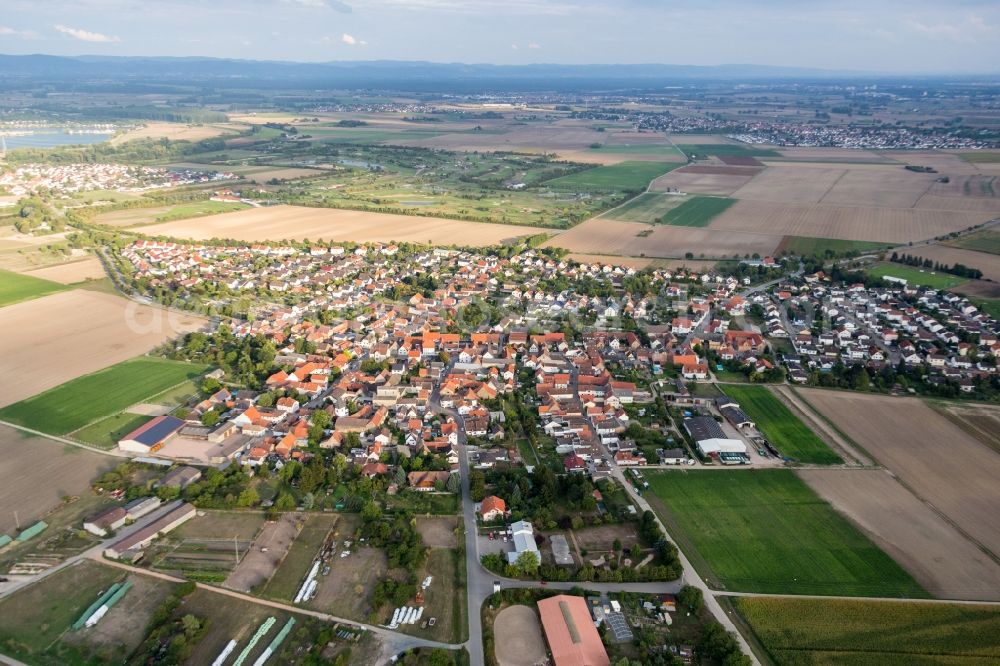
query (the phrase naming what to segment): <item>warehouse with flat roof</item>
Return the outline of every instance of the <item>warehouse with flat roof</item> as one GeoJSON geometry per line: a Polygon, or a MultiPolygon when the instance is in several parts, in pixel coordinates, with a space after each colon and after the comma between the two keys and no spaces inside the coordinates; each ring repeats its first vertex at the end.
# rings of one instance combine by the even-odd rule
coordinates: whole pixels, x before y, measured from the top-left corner
{"type": "Polygon", "coordinates": [[[537,602],[543,628],[555,666],[610,666],[610,660],[596,628],[585,600],[581,597],[566,595],[559,595],[537,602]]]}

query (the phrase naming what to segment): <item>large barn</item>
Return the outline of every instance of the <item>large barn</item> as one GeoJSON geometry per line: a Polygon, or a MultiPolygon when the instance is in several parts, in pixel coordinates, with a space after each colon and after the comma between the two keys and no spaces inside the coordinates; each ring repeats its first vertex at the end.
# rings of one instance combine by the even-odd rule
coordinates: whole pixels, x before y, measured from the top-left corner
{"type": "Polygon", "coordinates": [[[167,441],[178,433],[185,425],[184,421],[173,416],[165,415],[154,418],[142,426],[124,436],[118,443],[120,450],[136,453],[147,454],[159,450],[167,441]]]}
{"type": "Polygon", "coordinates": [[[544,631],[555,666],[610,666],[610,660],[590,614],[586,601],[581,597],[566,595],[560,595],[539,601],[537,605],[544,631]]]}

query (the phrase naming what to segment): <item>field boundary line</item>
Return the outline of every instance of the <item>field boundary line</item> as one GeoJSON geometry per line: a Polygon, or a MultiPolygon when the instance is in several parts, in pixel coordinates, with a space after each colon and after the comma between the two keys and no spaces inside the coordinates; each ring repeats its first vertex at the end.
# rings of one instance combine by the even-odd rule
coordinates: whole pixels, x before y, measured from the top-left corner
{"type": "Polygon", "coordinates": [[[794,414],[835,451],[854,459],[857,466],[862,468],[879,467],[873,459],[869,459],[866,465],[863,456],[852,450],[849,440],[834,428],[833,432],[843,441],[837,442],[826,429],[830,424],[821,421],[816,415],[799,404],[800,398],[795,394],[789,395],[786,391],[789,385],[775,385],[769,387],[772,393],[794,414]]]}
{"type": "Polygon", "coordinates": [[[820,419],[828,425],[840,436],[848,443],[868,457],[873,467],[878,468],[884,468],[884,465],[866,449],[855,440],[849,436],[830,419],[808,401],[806,397],[792,385],[788,385],[789,391],[815,414],[816,418],[820,419]]]}
{"type": "Polygon", "coordinates": [[[133,457],[120,451],[100,449],[62,436],[54,435],[6,421],[0,420],[0,425],[4,425],[13,428],[17,430],[79,448],[106,455],[122,458],[129,458],[133,457]]]}
{"type": "Polygon", "coordinates": [[[718,591],[715,596],[734,597],[765,598],[784,599],[802,599],[823,600],[898,603],[914,603],[960,605],[1000,606],[1000,601],[947,599],[930,597],[926,598],[910,597],[881,597],[847,596],[816,595],[804,594],[786,594],[728,591],[718,591]]]}

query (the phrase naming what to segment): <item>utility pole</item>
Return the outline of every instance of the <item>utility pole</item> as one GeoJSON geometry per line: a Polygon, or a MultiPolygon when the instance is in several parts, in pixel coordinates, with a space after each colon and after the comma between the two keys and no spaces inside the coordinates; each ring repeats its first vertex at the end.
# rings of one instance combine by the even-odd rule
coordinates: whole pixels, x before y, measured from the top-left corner
{"type": "Polygon", "coordinates": [[[20,530],[20,526],[18,513],[15,509],[14,513],[16,528],[18,530],[20,530]]]}
{"type": "Polygon", "coordinates": [[[235,562],[237,566],[240,561],[240,557],[237,537],[238,536],[234,535],[234,544],[235,562]]]}

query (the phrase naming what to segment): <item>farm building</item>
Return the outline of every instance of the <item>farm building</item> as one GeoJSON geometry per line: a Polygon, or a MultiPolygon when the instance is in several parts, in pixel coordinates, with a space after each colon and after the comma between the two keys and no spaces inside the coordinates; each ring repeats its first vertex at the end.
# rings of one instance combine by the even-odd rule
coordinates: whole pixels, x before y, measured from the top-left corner
{"type": "Polygon", "coordinates": [[[151,543],[159,535],[168,533],[196,515],[196,509],[192,504],[179,502],[168,512],[148,525],[121,539],[104,550],[104,556],[113,559],[121,559],[131,552],[137,555],[151,543]]]}
{"type": "Polygon", "coordinates": [[[176,486],[182,489],[199,480],[202,475],[201,471],[196,468],[188,466],[180,466],[168,472],[161,480],[158,485],[165,487],[171,487],[176,486]]]}
{"type": "Polygon", "coordinates": [[[112,507],[101,512],[86,520],[83,524],[83,528],[87,531],[99,537],[106,537],[110,531],[117,530],[125,524],[127,517],[127,513],[124,507],[112,507]]]}
{"type": "Polygon", "coordinates": [[[592,619],[586,602],[583,598],[569,595],[559,595],[537,602],[543,628],[555,666],[609,666],[610,660],[592,619]]]}
{"type": "Polygon", "coordinates": [[[670,465],[680,465],[687,461],[687,455],[684,449],[680,448],[672,448],[670,449],[657,449],[656,453],[659,459],[659,464],[670,465]]]}
{"type": "Polygon", "coordinates": [[[126,516],[129,521],[135,521],[160,507],[162,501],[157,497],[146,497],[137,499],[125,505],[126,516]]]}
{"type": "Polygon", "coordinates": [[[516,522],[511,525],[512,540],[514,545],[514,551],[507,553],[508,562],[514,565],[520,555],[526,552],[533,552],[538,557],[538,561],[541,561],[540,553],[535,542],[533,527],[530,522],[521,520],[516,522]]]}
{"type": "Polygon", "coordinates": [[[735,464],[748,461],[746,444],[740,440],[727,438],[720,425],[712,417],[701,417],[684,418],[684,427],[695,441],[697,449],[702,456],[719,458],[723,463],[735,464]]]}
{"type": "Polygon", "coordinates": [[[167,415],[155,418],[123,437],[118,443],[120,450],[142,454],[147,454],[159,450],[172,437],[178,433],[185,424],[181,419],[167,415]]]}
{"type": "Polygon", "coordinates": [[[737,402],[727,397],[721,397],[716,400],[716,405],[725,419],[736,428],[743,429],[755,428],[755,424],[751,418],[742,410],[737,402]]]}
{"type": "Polygon", "coordinates": [[[491,521],[497,518],[501,518],[506,515],[506,504],[504,500],[496,496],[491,495],[484,498],[480,506],[479,512],[483,521],[491,521]]]}

